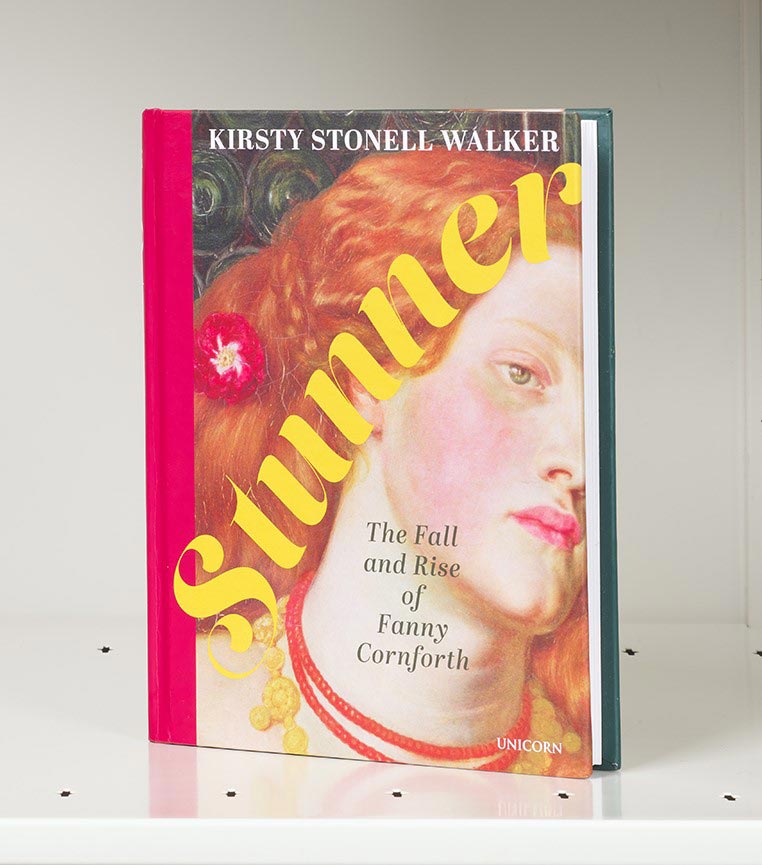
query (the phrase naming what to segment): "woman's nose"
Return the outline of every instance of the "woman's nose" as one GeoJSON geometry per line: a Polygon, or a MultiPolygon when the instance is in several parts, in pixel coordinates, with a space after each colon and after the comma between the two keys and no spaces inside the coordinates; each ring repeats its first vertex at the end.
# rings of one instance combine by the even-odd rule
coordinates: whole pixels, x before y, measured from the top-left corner
{"type": "Polygon", "coordinates": [[[541,478],[561,488],[572,492],[583,490],[585,485],[584,431],[581,398],[581,391],[559,399],[551,416],[547,418],[547,426],[542,437],[537,457],[537,469],[541,478]]]}

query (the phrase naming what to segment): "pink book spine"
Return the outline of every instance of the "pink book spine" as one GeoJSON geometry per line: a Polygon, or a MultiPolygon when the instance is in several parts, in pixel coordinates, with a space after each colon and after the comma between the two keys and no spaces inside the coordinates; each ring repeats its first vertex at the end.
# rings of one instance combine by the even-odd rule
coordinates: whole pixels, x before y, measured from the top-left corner
{"type": "MultiPolygon", "coordinates": [[[[193,233],[192,210],[192,117],[191,112],[148,110],[143,114],[143,181],[146,438],[149,737],[154,741],[196,744],[195,620],[178,608],[173,589],[175,567],[185,547],[195,534],[193,407],[193,233]]],[[[193,581],[193,556],[188,556],[183,571],[186,581],[193,581]]]]}

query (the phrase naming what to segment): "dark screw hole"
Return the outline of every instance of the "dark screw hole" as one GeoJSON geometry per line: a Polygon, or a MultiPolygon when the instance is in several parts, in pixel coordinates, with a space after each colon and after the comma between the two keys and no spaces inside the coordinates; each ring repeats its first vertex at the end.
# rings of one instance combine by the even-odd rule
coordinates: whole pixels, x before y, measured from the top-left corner
{"type": "Polygon", "coordinates": [[[60,796],[65,798],[70,796],[72,792],[68,790],[64,790],[60,792],[60,796]]]}
{"type": "Polygon", "coordinates": [[[756,650],[755,653],[757,655],[761,657],[762,657],[762,650],[756,650]]]}
{"type": "Polygon", "coordinates": [[[725,794],[724,797],[727,801],[736,801],[736,797],[730,794],[725,794]]]}
{"type": "Polygon", "coordinates": [[[392,796],[396,798],[401,798],[403,794],[402,791],[397,790],[393,790],[392,792],[392,796]]]}
{"type": "Polygon", "coordinates": [[[632,648],[627,648],[622,651],[629,656],[633,656],[638,653],[637,650],[631,649],[632,648]]]}
{"type": "Polygon", "coordinates": [[[226,796],[229,797],[234,797],[237,795],[235,790],[229,790],[226,792],[226,796]]]}
{"type": "Polygon", "coordinates": [[[111,648],[108,646],[104,646],[99,649],[99,651],[102,653],[107,653],[111,651],[111,648]]]}
{"type": "Polygon", "coordinates": [[[565,799],[569,799],[569,794],[565,792],[562,791],[557,794],[558,798],[565,799]]]}

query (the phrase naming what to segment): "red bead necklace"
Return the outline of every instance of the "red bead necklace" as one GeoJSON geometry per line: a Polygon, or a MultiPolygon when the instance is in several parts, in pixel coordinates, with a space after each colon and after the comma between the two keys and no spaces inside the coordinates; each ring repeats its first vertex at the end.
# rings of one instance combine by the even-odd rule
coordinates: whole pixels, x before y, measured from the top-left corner
{"type": "MultiPolygon", "coordinates": [[[[362,713],[333,691],[316,666],[305,643],[302,627],[302,617],[304,598],[315,573],[304,575],[291,592],[286,610],[286,634],[295,677],[305,700],[318,717],[337,738],[365,757],[380,762],[398,762],[360,741],[325,709],[315,694],[313,684],[331,706],[352,723],[381,740],[414,754],[431,759],[453,762],[500,756],[475,768],[498,771],[508,768],[518,758],[518,751],[500,751],[496,740],[472,746],[443,746],[408,737],[390,729],[362,713]]],[[[522,709],[516,724],[506,734],[506,738],[525,739],[530,730],[531,696],[525,688],[522,700],[522,709]]]]}

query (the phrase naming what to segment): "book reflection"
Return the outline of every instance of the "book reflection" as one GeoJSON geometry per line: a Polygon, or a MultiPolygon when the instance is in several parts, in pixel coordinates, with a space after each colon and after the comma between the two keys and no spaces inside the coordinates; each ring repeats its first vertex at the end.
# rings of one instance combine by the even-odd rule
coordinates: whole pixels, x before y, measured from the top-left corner
{"type": "Polygon", "coordinates": [[[149,747],[151,817],[192,818],[341,818],[368,817],[502,819],[584,819],[621,817],[618,776],[614,773],[596,773],[590,778],[581,780],[405,765],[378,764],[346,759],[308,757],[151,743],[149,747]]]}

